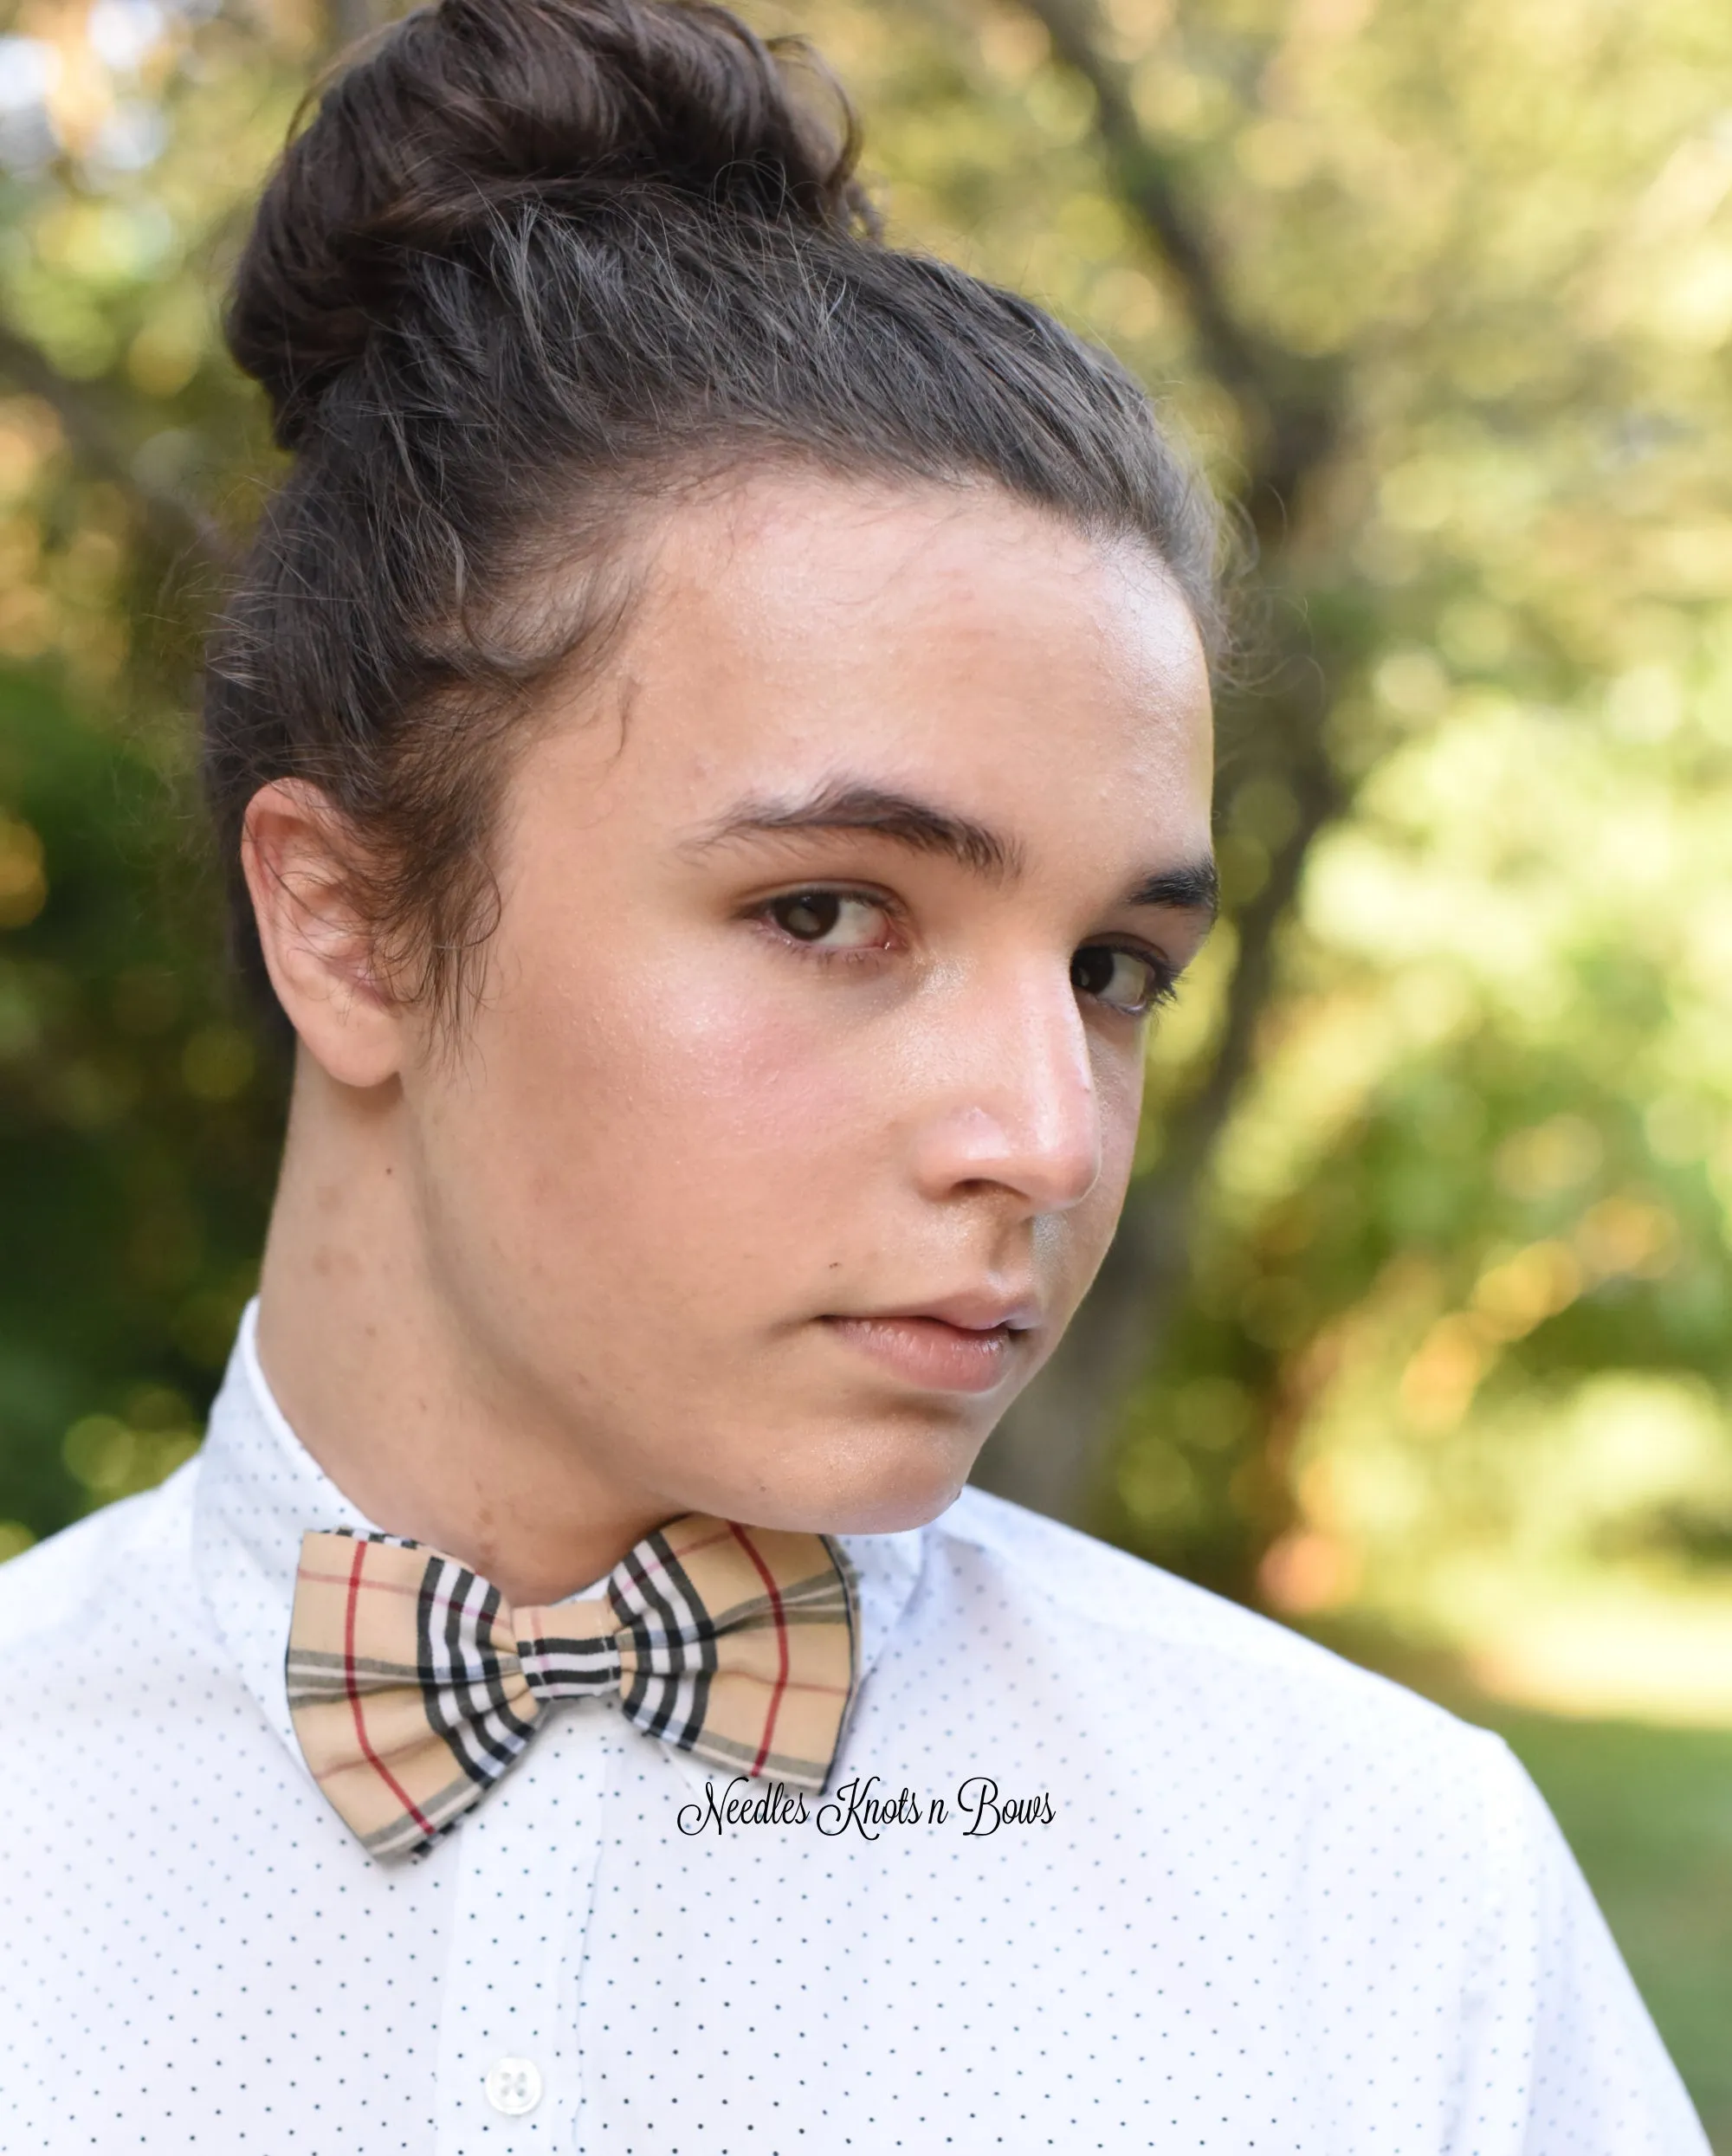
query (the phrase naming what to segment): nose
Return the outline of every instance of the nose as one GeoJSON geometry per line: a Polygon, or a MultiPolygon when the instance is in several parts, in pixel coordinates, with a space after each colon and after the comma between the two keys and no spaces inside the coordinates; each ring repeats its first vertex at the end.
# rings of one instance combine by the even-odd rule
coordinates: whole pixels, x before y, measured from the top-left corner
{"type": "Polygon", "coordinates": [[[1035,1215],[1063,1211],[1082,1203],[1095,1189],[1102,1167],[1102,1107],[1087,1031],[1067,970],[1031,970],[1016,982],[978,980],[972,991],[944,998],[944,1023],[928,1045],[931,1093],[918,1138],[917,1176],[923,1196],[940,1201],[978,1186],[1011,1191],[1035,1215]]]}

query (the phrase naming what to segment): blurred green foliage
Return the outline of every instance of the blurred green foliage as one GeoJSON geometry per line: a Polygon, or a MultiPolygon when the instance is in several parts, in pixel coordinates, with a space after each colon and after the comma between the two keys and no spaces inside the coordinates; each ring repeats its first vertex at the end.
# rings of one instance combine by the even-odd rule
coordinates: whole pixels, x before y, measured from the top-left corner
{"type": "MultiPolygon", "coordinates": [[[[191,1445],[255,1268],[277,1132],[276,1092],[223,997],[208,924],[177,923],[175,902],[196,888],[184,815],[163,770],[136,742],[91,724],[61,681],[19,670],[0,682],[0,787],[13,831],[35,833],[54,875],[52,902],[9,931],[0,962],[0,1188],[5,1191],[5,1230],[0,1239],[0,1479],[5,1513],[40,1533],[64,1523],[89,1504],[157,1480],[191,1445]]],[[[17,875],[10,903],[15,915],[36,901],[37,886],[17,875]]]]}
{"type": "Polygon", "coordinates": [[[316,54],[320,26],[126,4],[17,8],[0,44],[0,1552],[158,1478],[191,1449],[254,1277],[281,1135],[282,1081],[232,1003],[224,978],[216,882],[204,855],[191,771],[197,639],[228,549],[245,527],[263,465],[254,403],[217,353],[220,259],[239,190],[262,173],[316,54]]]}

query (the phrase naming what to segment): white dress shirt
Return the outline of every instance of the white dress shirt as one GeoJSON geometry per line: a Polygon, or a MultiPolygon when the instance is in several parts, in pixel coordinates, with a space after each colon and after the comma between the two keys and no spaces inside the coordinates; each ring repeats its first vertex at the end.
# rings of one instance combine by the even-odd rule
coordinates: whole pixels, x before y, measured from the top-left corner
{"type": "Polygon", "coordinates": [[[593,1701],[554,1709],[519,1765],[451,1834],[407,1862],[369,1858],[318,1791],[296,1751],[284,1697],[283,1651],[302,1531],[365,1523],[297,1443],[259,1373],[249,1313],[202,1454],[158,1491],[107,1509],[0,1570],[0,2149],[35,2156],[76,2151],[480,2156],[483,2151],[791,2156],[796,2151],[1315,2152],[1317,2156],[1704,2156],[1703,2134],[1580,1878],[1534,1789],[1500,1742],[1259,1619],[1090,1540],[973,1491],[924,1531],[844,1540],[862,1578],[863,1687],[830,1789],[798,1818],[710,1819],[703,1772],[593,1701]],[[849,1791],[888,1804],[876,1825],[849,1791]]]}

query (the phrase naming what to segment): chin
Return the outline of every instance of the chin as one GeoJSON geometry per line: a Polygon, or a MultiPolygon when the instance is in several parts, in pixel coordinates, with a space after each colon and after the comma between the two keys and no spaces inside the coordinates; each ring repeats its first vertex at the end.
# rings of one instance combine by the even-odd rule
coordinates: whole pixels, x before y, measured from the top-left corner
{"type": "Polygon", "coordinates": [[[902,1477],[895,1485],[865,1490],[824,1509],[826,1514],[818,1531],[833,1533],[889,1533],[924,1526],[948,1508],[966,1482],[966,1467],[939,1481],[931,1475],[902,1477]]]}
{"type": "Polygon", "coordinates": [[[791,1449],[781,1456],[774,1477],[734,1492],[728,1502],[709,1502],[697,1507],[754,1525],[833,1533],[888,1533],[926,1525],[954,1502],[989,1432],[986,1429],[960,1430],[953,1422],[936,1429],[927,1422],[917,1427],[878,1424],[833,1432],[830,1443],[791,1449]]]}

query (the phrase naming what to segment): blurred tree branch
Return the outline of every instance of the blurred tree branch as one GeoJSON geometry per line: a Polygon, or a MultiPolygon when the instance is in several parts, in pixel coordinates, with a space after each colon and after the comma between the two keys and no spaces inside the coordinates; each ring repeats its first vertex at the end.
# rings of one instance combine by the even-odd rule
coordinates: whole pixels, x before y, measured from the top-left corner
{"type": "MultiPolygon", "coordinates": [[[[1134,1187],[1118,1235],[1092,1291],[1052,1364],[1008,1417],[981,1463],[983,1484],[1053,1515],[1077,1519],[1089,1512],[1127,1393],[1160,1354],[1186,1290],[1192,1229],[1212,1155],[1252,1068],[1258,1023],[1274,986],[1277,939],[1295,901],[1313,840],[1344,807],[1345,790],[1329,757],[1325,731],[1334,689],[1329,654],[1318,649],[1302,610],[1289,597],[1270,610],[1272,625],[1257,689],[1233,707],[1236,786],[1252,778],[1277,778],[1294,804],[1290,829],[1273,850],[1263,885],[1235,914],[1238,951],[1217,1041],[1190,1094],[1171,1115],[1160,1160],[1134,1187]]],[[[1238,506],[1257,543],[1258,583],[1279,602],[1304,494],[1340,445],[1345,401],[1342,369],[1286,350],[1244,318],[1232,301],[1226,267],[1203,222],[1185,203],[1173,160],[1136,114],[1129,72],[1108,52],[1091,0],[1015,0],[1045,29],[1056,61],[1085,82],[1094,96],[1095,138],[1109,182],[1143,232],[1188,311],[1199,358],[1233,398],[1241,415],[1248,455],[1238,506]]]]}
{"type": "Polygon", "coordinates": [[[0,322],[0,381],[46,403],[55,413],[74,462],[86,474],[111,483],[132,502],[151,539],[163,552],[179,556],[192,555],[211,568],[226,569],[233,564],[233,548],[220,525],[196,501],[142,473],[110,417],[100,393],[61,373],[38,345],[12,326],[0,322]]]}
{"type": "MultiPolygon", "coordinates": [[[[193,498],[157,478],[130,452],[103,391],[64,375],[38,344],[15,326],[0,320],[0,384],[39,399],[55,412],[74,462],[84,474],[114,486],[134,507],[144,535],[155,551],[224,572],[234,565],[236,548],[220,523],[193,498]]],[[[326,16],[326,44],[333,57],[376,32],[401,11],[396,0],[329,0],[326,16]]]]}
{"type": "Polygon", "coordinates": [[[1218,251],[1203,223],[1182,200],[1173,159],[1145,130],[1136,113],[1128,71],[1106,52],[1092,0],[1015,0],[1045,29],[1056,60],[1087,84],[1095,100],[1095,131],[1107,172],[1119,197],[1147,234],[1190,313],[1199,356],[1241,409],[1253,455],[1244,488],[1244,505],[1261,540],[1283,534],[1295,498],[1309,477],[1333,455],[1340,434],[1341,386],[1336,367],[1288,352],[1244,320],[1234,307],[1218,251]]]}

